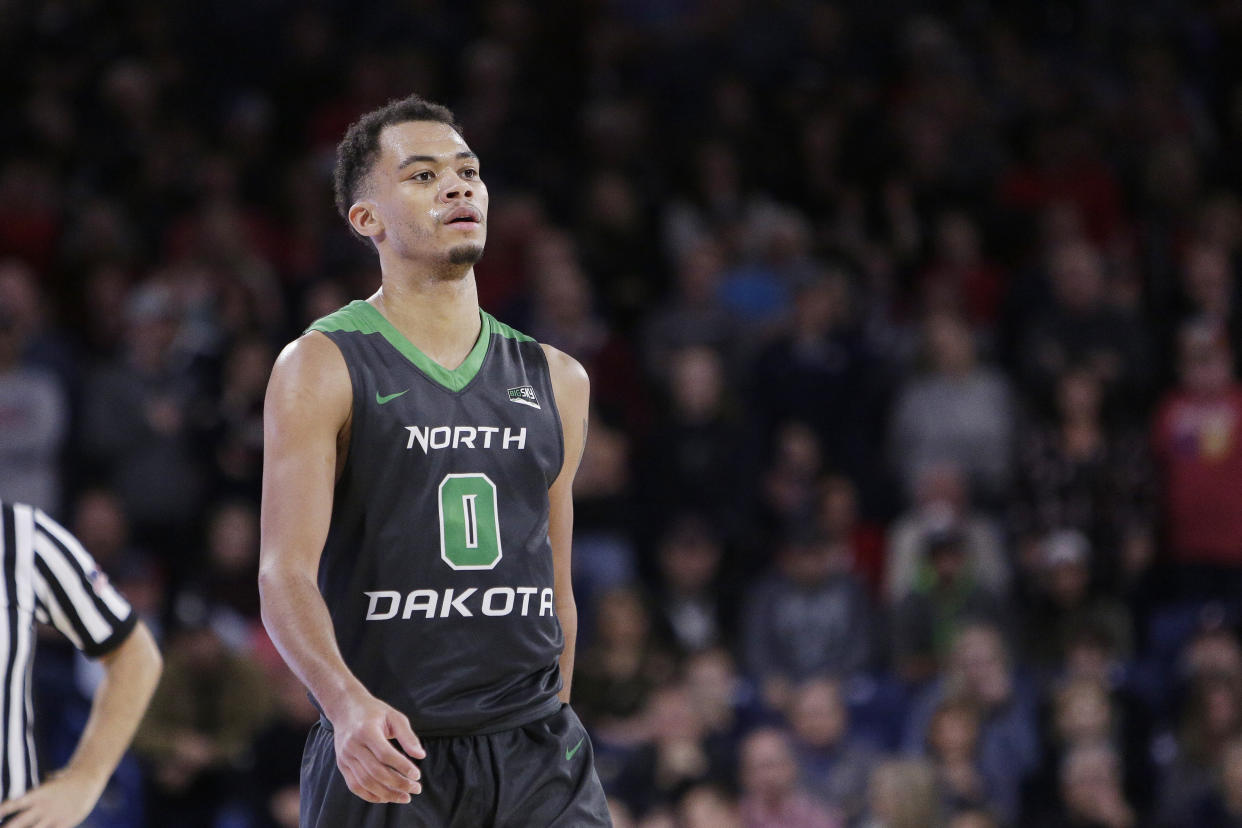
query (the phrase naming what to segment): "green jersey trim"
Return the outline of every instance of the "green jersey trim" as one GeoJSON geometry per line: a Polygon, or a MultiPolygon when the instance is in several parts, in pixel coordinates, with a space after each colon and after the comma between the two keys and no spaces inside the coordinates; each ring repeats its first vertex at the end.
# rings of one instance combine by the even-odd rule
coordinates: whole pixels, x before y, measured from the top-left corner
{"type": "Polygon", "coordinates": [[[489,345],[491,332],[488,315],[480,311],[481,328],[478,339],[462,363],[455,369],[449,370],[438,364],[415,346],[372,305],[364,300],[354,300],[350,304],[331,314],[316,321],[307,329],[326,333],[338,331],[379,334],[411,363],[431,380],[453,392],[460,391],[475,378],[483,362],[489,345]]]}
{"type": "Polygon", "coordinates": [[[478,373],[486,356],[492,333],[518,341],[534,341],[534,339],[500,322],[480,308],[481,327],[478,339],[462,363],[455,369],[447,369],[435,362],[414,345],[376,308],[367,301],[359,299],[311,324],[306,331],[334,332],[338,331],[379,334],[400,353],[431,380],[453,392],[462,391],[478,373]]]}
{"type": "Polygon", "coordinates": [[[534,338],[518,331],[508,325],[497,320],[489,314],[483,311],[483,316],[490,320],[492,332],[513,340],[521,342],[532,342],[536,341],[534,338]]]}

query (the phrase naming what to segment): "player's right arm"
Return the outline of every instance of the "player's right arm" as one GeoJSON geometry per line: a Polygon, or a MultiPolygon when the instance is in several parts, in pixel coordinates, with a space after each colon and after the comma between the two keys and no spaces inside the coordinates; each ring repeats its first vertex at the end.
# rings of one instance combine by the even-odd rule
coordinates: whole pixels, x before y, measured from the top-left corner
{"type": "Polygon", "coordinates": [[[352,408],[352,387],[343,357],[335,345],[321,333],[308,333],[286,347],[276,362],[268,385],[264,413],[264,450],[259,587],[264,625],[287,663],[314,695],[333,727],[337,764],[351,791],[370,802],[406,802],[421,790],[418,767],[388,742],[395,738],[408,755],[421,760],[425,754],[405,715],[371,695],[347,666],[336,642],[331,618],[317,586],[317,573],[330,522],[341,438],[346,435],[352,408]]]}

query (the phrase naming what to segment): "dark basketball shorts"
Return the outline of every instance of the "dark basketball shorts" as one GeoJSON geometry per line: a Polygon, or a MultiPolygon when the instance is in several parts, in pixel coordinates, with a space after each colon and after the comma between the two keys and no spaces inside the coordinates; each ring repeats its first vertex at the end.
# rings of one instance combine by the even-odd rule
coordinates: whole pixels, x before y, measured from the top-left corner
{"type": "Polygon", "coordinates": [[[332,730],[322,720],[311,728],[303,756],[301,772],[301,828],[554,828],[593,828],[611,826],[605,796],[595,770],[592,746],[583,726],[569,705],[548,717],[510,730],[481,735],[422,739],[427,756],[420,762],[422,791],[407,804],[365,802],[350,791],[337,767],[332,730]]]}

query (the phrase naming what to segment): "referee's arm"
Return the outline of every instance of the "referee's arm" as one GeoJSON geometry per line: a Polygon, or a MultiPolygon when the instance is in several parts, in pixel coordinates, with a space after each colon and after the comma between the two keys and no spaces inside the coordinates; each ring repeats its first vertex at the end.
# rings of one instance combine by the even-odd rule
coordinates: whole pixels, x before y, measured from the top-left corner
{"type": "Polygon", "coordinates": [[[100,658],[106,673],[94,697],[88,721],[75,751],[65,768],[51,776],[45,783],[25,794],[0,805],[0,817],[15,815],[4,828],[27,828],[31,826],[62,828],[79,825],[90,813],[129,744],[145,712],[162,670],[162,662],[156,643],[145,625],[139,621],[120,645],[100,658]]]}
{"type": "Polygon", "coordinates": [[[16,512],[5,509],[5,517],[27,524],[28,530],[15,533],[20,543],[29,540],[30,576],[40,612],[87,654],[100,659],[106,673],[95,694],[87,724],[69,763],[40,786],[0,805],[0,819],[8,817],[5,828],[67,828],[78,825],[89,815],[137,730],[163,669],[157,644],[144,624],[136,619],[132,609],[99,572],[94,563],[73,536],[41,512],[18,506],[16,512]]]}
{"type": "Polygon", "coordinates": [[[548,360],[556,406],[561,420],[564,445],[563,467],[550,489],[549,540],[553,554],[556,615],[562,628],[564,645],[559,662],[562,684],[559,696],[562,702],[569,703],[574,669],[578,617],[571,576],[573,509],[572,489],[575,476],[584,452],[587,438],[590,387],[587,373],[575,359],[548,345],[543,345],[548,360]]]}

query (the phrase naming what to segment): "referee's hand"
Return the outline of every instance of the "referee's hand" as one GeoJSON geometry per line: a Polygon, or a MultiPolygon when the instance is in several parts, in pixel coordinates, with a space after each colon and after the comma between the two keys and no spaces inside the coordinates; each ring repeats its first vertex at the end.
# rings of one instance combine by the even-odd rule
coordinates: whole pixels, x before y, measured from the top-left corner
{"type": "Polygon", "coordinates": [[[410,758],[421,759],[426,755],[406,716],[378,699],[369,696],[352,698],[332,721],[337,764],[350,790],[364,800],[374,803],[409,803],[412,796],[421,792],[420,770],[410,758]],[[405,752],[398,751],[389,741],[395,739],[405,752]]]}
{"type": "Polygon", "coordinates": [[[79,825],[89,815],[103,790],[103,786],[66,770],[49,777],[42,785],[20,796],[0,804],[0,822],[6,828],[72,828],[79,825]]]}

